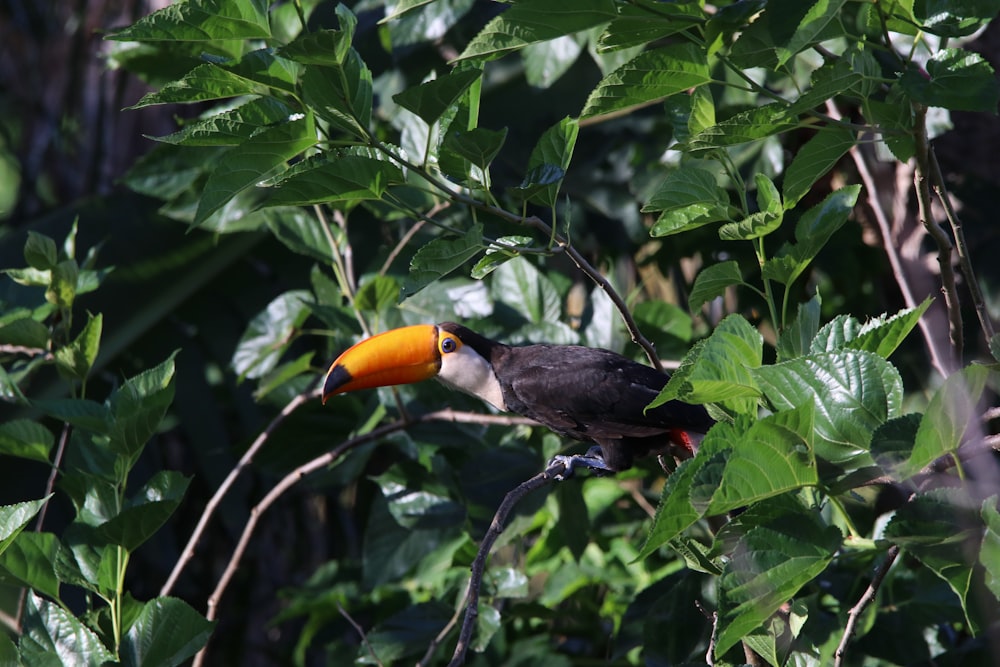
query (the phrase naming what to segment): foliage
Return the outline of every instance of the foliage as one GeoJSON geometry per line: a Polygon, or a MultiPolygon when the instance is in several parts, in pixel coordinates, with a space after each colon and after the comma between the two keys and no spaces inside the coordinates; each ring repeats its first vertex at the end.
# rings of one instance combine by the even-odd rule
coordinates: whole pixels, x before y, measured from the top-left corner
{"type": "MultiPolygon", "coordinates": [[[[104,329],[100,313],[80,324],[75,298],[103,285],[95,251],[78,264],[72,232],[61,250],[51,238],[33,232],[23,248],[27,267],[6,270],[38,303],[3,314],[3,398],[34,411],[2,425],[2,453],[54,464],[76,515],[62,533],[20,531],[46,499],[10,506],[0,565],[10,581],[29,587],[20,641],[0,650],[34,665],[44,652],[71,645],[89,662],[177,663],[202,647],[231,589],[260,517],[307,474],[346,538],[302,584],[288,587],[276,623],[296,622],[295,661],[438,664],[453,647],[470,565],[500,499],[564,446],[550,433],[494,415],[436,385],[407,386],[338,399],[322,411],[311,408],[323,359],[369,333],[404,324],[459,319],[492,338],[590,345],[683,357],[659,399],[705,403],[719,423],[662,484],[650,463],[613,478],[570,479],[522,501],[489,562],[470,663],[562,664],[604,657],[622,664],[682,663],[841,664],[990,661],[988,634],[997,624],[997,463],[978,426],[981,398],[996,381],[997,342],[933,148],[928,108],[995,114],[1000,89],[988,63],[959,42],[993,20],[997,3],[865,3],[744,0],[729,3],[524,0],[508,5],[460,0],[331,3],[188,0],[152,14],[113,34],[113,61],[160,85],[133,106],[188,104],[194,113],[135,166],[126,179],[132,189],[160,201],[159,214],[220,242],[210,257],[229,262],[258,240],[287,250],[297,267],[228,343],[229,373],[275,416],[228,474],[205,475],[218,487],[159,595],[141,604],[124,591],[129,556],[180,506],[188,480],[164,469],[139,486],[129,477],[174,400],[174,356],[110,389],[103,404],[86,398],[104,329]],[[880,266],[845,275],[866,249],[850,241],[861,205],[878,210],[880,194],[865,170],[876,151],[891,164],[914,164],[920,220],[941,249],[943,303],[909,297],[891,307],[849,298],[838,286],[873,280],[880,266]],[[169,593],[206,554],[194,550],[253,464],[269,489],[247,514],[221,513],[237,534],[203,617],[169,593]],[[951,268],[953,243],[973,306],[994,360],[965,366],[963,320],[951,268]],[[57,369],[69,398],[30,398],[25,388],[48,367],[57,369]],[[944,350],[925,324],[944,307],[953,346],[944,350]],[[85,613],[66,603],[63,586],[85,591],[85,613]],[[933,197],[946,204],[947,228],[934,219],[933,197]],[[660,495],[652,519],[642,508],[660,495]],[[58,448],[52,424],[64,424],[58,448]]],[[[208,645],[221,661],[239,659],[223,635],[208,645]]],[[[191,269],[191,278],[207,286],[214,274],[191,269]]],[[[895,272],[899,290],[910,295],[907,275],[895,272]]]]}

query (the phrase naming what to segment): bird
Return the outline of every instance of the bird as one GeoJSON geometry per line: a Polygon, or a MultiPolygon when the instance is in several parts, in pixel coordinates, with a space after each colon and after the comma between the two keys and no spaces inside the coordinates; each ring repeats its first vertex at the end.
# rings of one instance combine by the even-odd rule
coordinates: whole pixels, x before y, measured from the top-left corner
{"type": "Polygon", "coordinates": [[[690,458],[713,421],[703,406],[672,400],[651,409],[646,409],[667,383],[670,375],[608,350],[575,345],[535,344],[513,346],[491,340],[455,322],[400,327],[372,336],[347,349],[331,364],[324,380],[321,400],[325,404],[334,395],[382,386],[414,383],[434,377],[448,386],[481,399],[501,411],[516,413],[542,424],[563,437],[593,444],[586,454],[555,456],[565,469],[560,478],[570,477],[576,468],[588,468],[599,474],[613,474],[631,468],[636,457],[668,453],[680,458],[690,458]]]}

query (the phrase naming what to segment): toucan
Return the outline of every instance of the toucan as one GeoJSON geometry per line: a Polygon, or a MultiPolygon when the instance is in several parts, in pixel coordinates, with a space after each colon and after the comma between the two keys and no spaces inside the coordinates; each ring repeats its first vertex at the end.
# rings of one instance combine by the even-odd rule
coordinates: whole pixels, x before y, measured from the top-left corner
{"type": "Polygon", "coordinates": [[[455,322],[433,325],[414,325],[391,330],[361,341],[341,354],[327,371],[322,394],[323,404],[333,395],[369,388],[410,383],[432,378],[481,399],[502,411],[513,412],[539,422],[562,436],[596,444],[584,455],[558,457],[570,476],[576,467],[587,467],[601,474],[615,473],[631,467],[636,457],[668,453],[680,459],[692,456],[702,436],[714,423],[703,406],[673,400],[650,410],[646,409],[670,378],[667,374],[608,350],[572,345],[538,344],[511,346],[488,339],[455,322]]]}

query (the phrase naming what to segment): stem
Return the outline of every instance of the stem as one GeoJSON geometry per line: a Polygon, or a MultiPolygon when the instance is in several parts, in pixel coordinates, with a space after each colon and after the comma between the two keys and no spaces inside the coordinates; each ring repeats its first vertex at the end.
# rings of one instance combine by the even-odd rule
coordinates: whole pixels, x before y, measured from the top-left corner
{"type": "Polygon", "coordinates": [[[930,153],[929,142],[926,130],[926,107],[920,106],[916,109],[915,127],[917,169],[914,177],[918,200],[918,206],[921,222],[938,247],[938,262],[941,274],[942,290],[949,321],[949,333],[952,349],[952,357],[949,361],[949,368],[953,368],[963,355],[963,326],[953,266],[951,258],[953,247],[947,235],[933,219],[933,215],[929,185],[930,169],[930,153]]]}
{"type": "Polygon", "coordinates": [[[931,170],[932,187],[935,193],[942,203],[953,234],[960,267],[965,279],[988,346],[995,332],[983,295],[980,284],[976,277],[970,258],[962,224],[952,204],[933,146],[929,146],[929,162],[931,170]]]}
{"type": "Polygon", "coordinates": [[[842,667],[847,645],[854,633],[858,620],[863,612],[874,599],[881,584],[897,557],[900,550],[898,545],[892,545],[887,552],[886,559],[877,571],[867,589],[855,605],[849,610],[847,623],[840,642],[835,653],[835,667],[842,667]]]}
{"type": "Polygon", "coordinates": [[[456,647],[448,667],[456,667],[463,665],[478,614],[479,597],[482,579],[484,574],[487,560],[494,544],[501,534],[508,517],[520,500],[530,492],[549,483],[559,474],[565,472],[565,464],[556,462],[506,494],[505,498],[497,510],[471,567],[471,574],[466,599],[466,612],[456,647]]]}

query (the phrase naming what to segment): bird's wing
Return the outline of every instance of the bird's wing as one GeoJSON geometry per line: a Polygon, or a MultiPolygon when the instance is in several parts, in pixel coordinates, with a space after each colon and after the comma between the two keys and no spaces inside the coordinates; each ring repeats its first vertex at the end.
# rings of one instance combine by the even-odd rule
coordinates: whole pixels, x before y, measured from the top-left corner
{"type": "Polygon", "coordinates": [[[510,349],[503,367],[496,369],[502,383],[508,408],[532,418],[560,432],[577,437],[596,440],[653,436],[675,428],[686,428],[688,424],[675,422],[671,412],[659,410],[644,414],[644,409],[658,394],[668,379],[667,375],[608,351],[584,347],[535,345],[510,349]]]}

